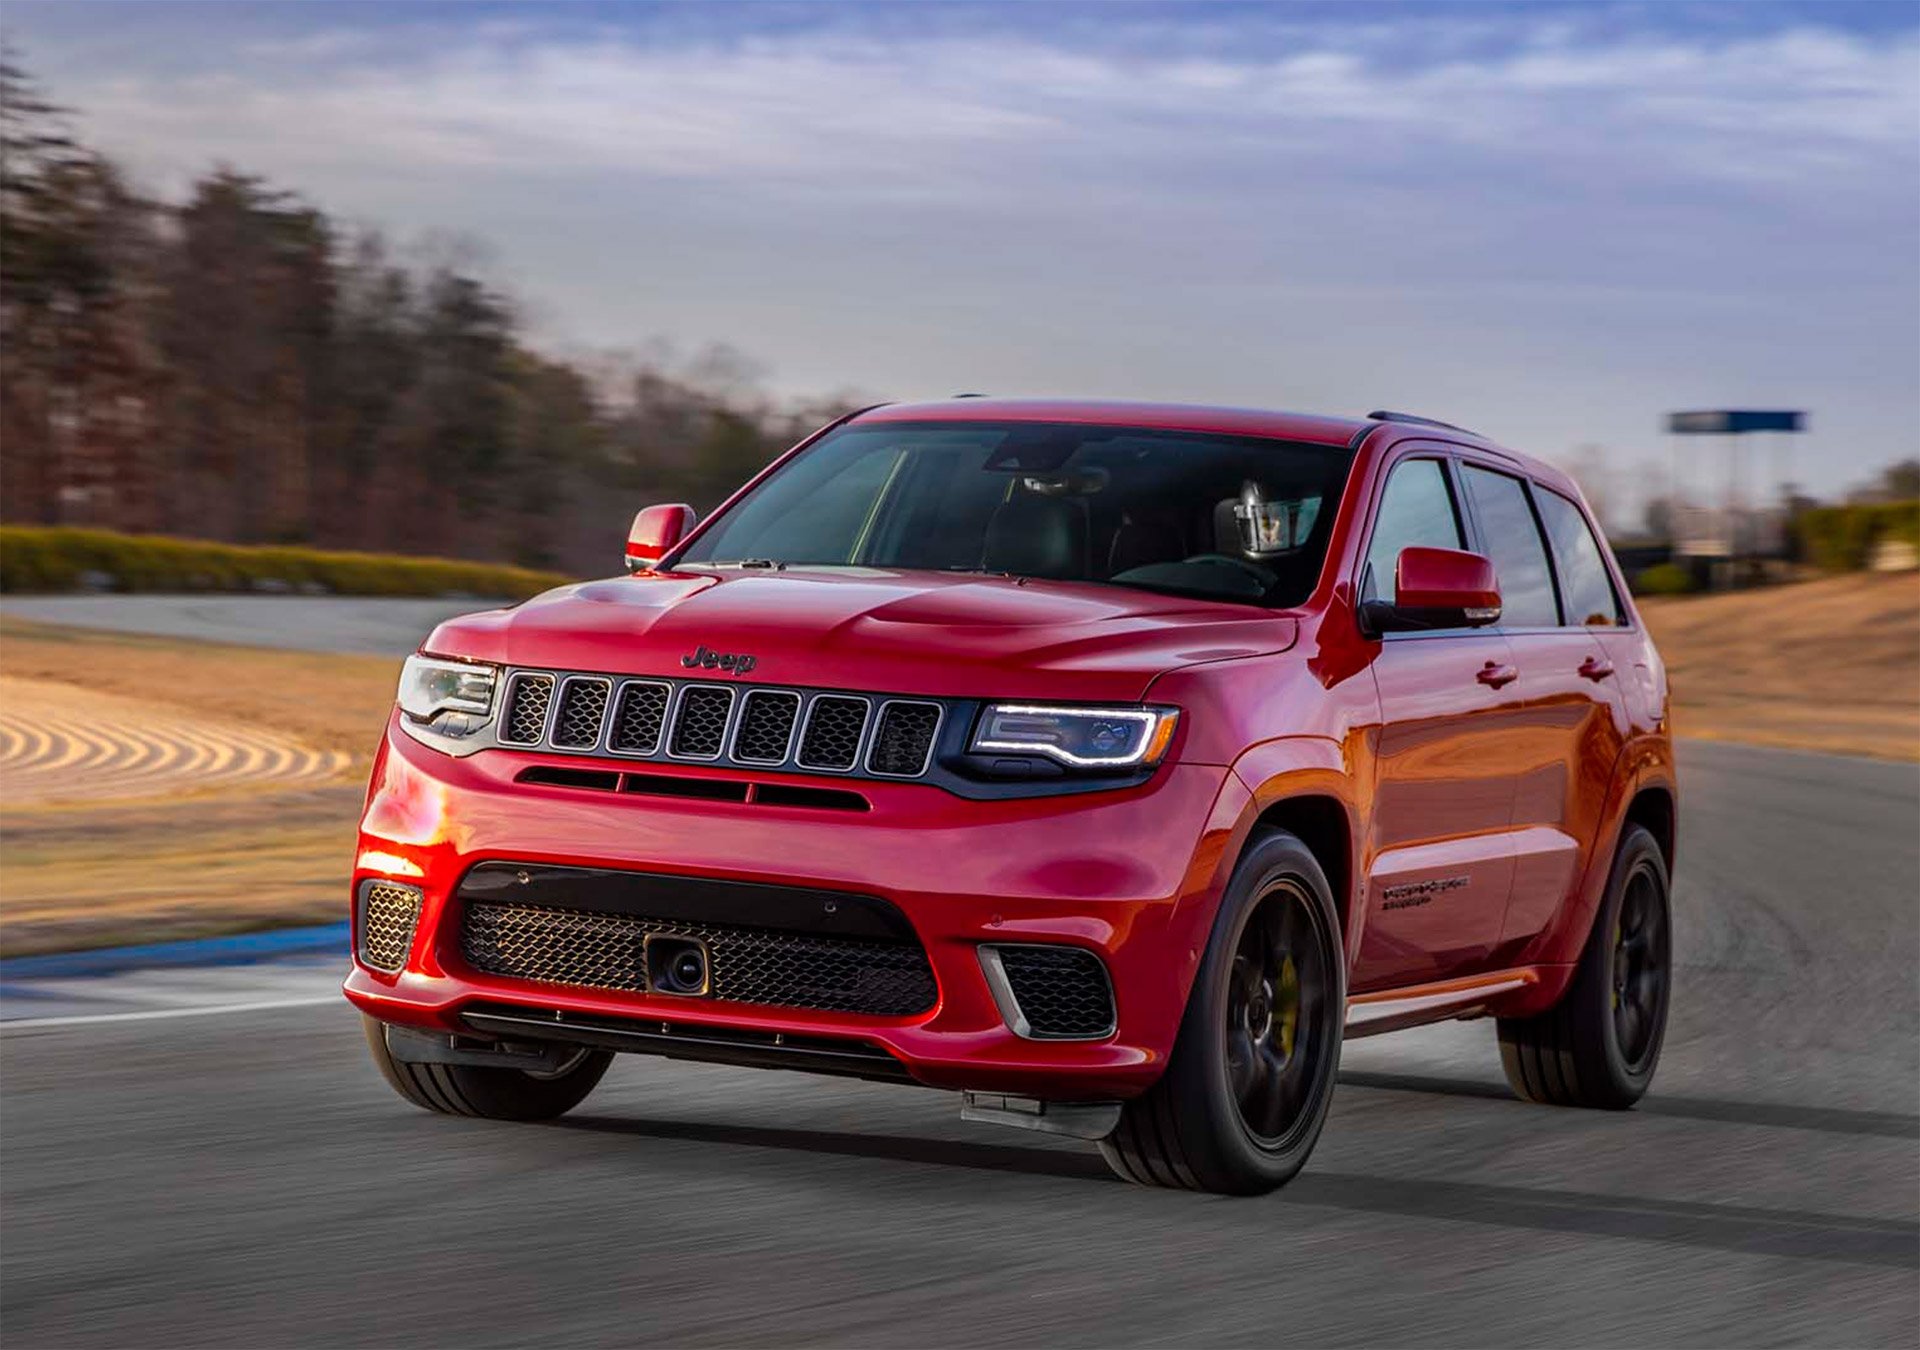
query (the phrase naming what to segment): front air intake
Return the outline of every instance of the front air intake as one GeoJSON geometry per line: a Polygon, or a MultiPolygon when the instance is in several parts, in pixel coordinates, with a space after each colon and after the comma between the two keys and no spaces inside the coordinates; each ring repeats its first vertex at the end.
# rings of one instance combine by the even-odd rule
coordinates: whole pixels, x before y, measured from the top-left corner
{"type": "Polygon", "coordinates": [[[402,969],[410,952],[419,917],[422,895],[418,888],[385,880],[367,880],[361,885],[356,918],[359,958],[365,966],[388,973],[395,973],[402,969]]]}
{"type": "Polygon", "coordinates": [[[1004,1020],[1016,1034],[1031,1039],[1101,1039],[1114,1033],[1116,1022],[1113,994],[1105,966],[1095,953],[1081,948],[1062,945],[1000,944],[979,948],[980,961],[1004,1020]]]}
{"type": "Polygon", "coordinates": [[[933,1006],[937,991],[924,950],[917,941],[889,941],[665,918],[467,899],[464,903],[459,938],[462,957],[476,972],[537,983],[639,993],[655,986],[649,937],[702,943],[710,964],[710,997],[718,1000],[800,1009],[885,1016],[920,1014],[933,1006]]]}

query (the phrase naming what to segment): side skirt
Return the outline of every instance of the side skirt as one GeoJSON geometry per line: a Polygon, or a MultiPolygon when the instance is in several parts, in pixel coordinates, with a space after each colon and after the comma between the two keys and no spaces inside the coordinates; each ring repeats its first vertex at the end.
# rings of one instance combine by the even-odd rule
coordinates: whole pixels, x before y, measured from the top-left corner
{"type": "Polygon", "coordinates": [[[1483,1015],[1492,1001],[1515,995],[1540,983],[1540,973],[1532,967],[1520,967],[1460,978],[1361,994],[1349,998],[1344,1037],[1352,1039],[1455,1018],[1483,1015]]]}

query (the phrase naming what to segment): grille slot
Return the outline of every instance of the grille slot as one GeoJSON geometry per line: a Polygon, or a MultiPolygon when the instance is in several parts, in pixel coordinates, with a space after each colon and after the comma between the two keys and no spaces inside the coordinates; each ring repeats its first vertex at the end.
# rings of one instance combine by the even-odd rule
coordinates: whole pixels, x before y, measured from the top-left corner
{"type": "Polygon", "coordinates": [[[670,934],[704,940],[709,952],[712,998],[751,1004],[886,1016],[905,1016],[927,1011],[936,999],[935,983],[923,949],[917,943],[834,937],[550,907],[467,901],[463,908],[459,943],[466,963],[484,973],[541,983],[624,991],[646,990],[645,941],[650,934],[670,934]]]}
{"type": "Polygon", "coordinates": [[[557,748],[592,749],[597,748],[611,693],[611,682],[605,679],[586,677],[569,677],[562,682],[558,710],[551,739],[557,748]]]}
{"type": "Polygon", "coordinates": [[[391,973],[401,970],[410,951],[419,915],[421,892],[415,887],[376,880],[363,883],[360,896],[359,931],[360,959],[368,967],[391,973]]]}
{"type": "Polygon", "coordinates": [[[501,742],[522,745],[538,745],[543,738],[554,685],[553,675],[519,672],[511,678],[505,701],[505,711],[499,735],[501,742]]]}
{"type": "Polygon", "coordinates": [[[868,771],[884,776],[916,777],[926,771],[941,718],[941,707],[937,704],[895,700],[882,705],[867,760],[868,771]]]}
{"type": "Polygon", "coordinates": [[[1112,992],[1105,966],[1097,955],[1084,949],[1060,945],[998,945],[981,949],[983,960],[997,994],[1005,993],[1001,1010],[1017,1034],[1036,1039],[1097,1039],[1111,1034],[1116,1027],[1112,992]]]}
{"type": "Polygon", "coordinates": [[[916,779],[930,774],[947,710],[940,700],[642,677],[630,678],[591,672],[512,669],[506,673],[494,744],[567,753],[727,764],[741,768],[790,769],[878,778],[916,779]]]}
{"type": "Polygon", "coordinates": [[[710,760],[719,758],[724,742],[735,691],[725,686],[691,685],[683,687],[675,712],[667,753],[678,758],[710,760]]]}
{"type": "Polygon", "coordinates": [[[809,710],[797,761],[804,768],[848,772],[857,765],[860,744],[870,705],[865,698],[835,695],[821,695],[815,698],[809,710]]]}
{"type": "Polygon", "coordinates": [[[630,681],[621,686],[608,746],[616,753],[651,754],[658,750],[671,691],[670,686],[663,683],[630,681]]]}
{"type": "Polygon", "coordinates": [[[743,697],[740,721],[733,744],[733,757],[741,761],[773,765],[783,763],[788,756],[801,702],[799,694],[786,691],[750,690],[743,697]]]}

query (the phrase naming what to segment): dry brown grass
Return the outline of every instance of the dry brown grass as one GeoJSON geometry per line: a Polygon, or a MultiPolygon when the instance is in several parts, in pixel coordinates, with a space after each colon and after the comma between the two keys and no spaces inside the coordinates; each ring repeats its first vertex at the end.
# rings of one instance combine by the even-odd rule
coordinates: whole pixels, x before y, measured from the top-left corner
{"type": "Polygon", "coordinates": [[[361,785],[391,701],[399,661],[375,657],[284,652],[93,632],[0,619],[0,674],[104,692],[209,724],[258,726],[316,749],[345,751],[350,765],[330,783],[198,791],[176,779],[165,785],[170,796],[133,801],[0,802],[0,953],[11,955],[343,919],[361,785]]]}
{"type": "Polygon", "coordinates": [[[292,652],[111,633],[34,623],[0,615],[0,672],[13,677],[53,681],[169,705],[215,718],[270,727],[320,750],[342,750],[353,756],[355,771],[364,771],[390,707],[401,660],[375,656],[292,652]]]}
{"type": "Polygon", "coordinates": [[[1920,572],[1840,576],[1753,591],[1640,602],[1640,607],[1666,661],[1673,690],[1675,731],[1684,735],[1903,760],[1920,760],[1920,572]]]}

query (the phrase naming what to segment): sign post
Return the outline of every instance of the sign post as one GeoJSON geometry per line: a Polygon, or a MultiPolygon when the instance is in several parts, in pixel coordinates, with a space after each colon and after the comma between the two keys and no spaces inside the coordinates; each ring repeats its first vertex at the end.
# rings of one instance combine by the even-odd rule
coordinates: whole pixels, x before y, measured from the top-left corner
{"type": "Polygon", "coordinates": [[[1778,551],[1785,545],[1784,511],[1776,520],[1749,506],[1744,499],[1740,460],[1742,436],[1770,433],[1778,438],[1775,492],[1784,492],[1787,456],[1785,436],[1806,430],[1805,411],[1724,409],[1675,412],[1667,416],[1667,431],[1674,436],[1675,520],[1674,552],[1681,555],[1726,559],[1730,571],[1738,571],[1742,559],[1778,551]],[[1679,477],[1679,436],[1720,436],[1726,445],[1727,459],[1724,495],[1720,511],[1680,511],[1677,488],[1679,477]],[[1762,530],[1770,524],[1778,527],[1767,532],[1775,537],[1762,540],[1762,530]]]}

